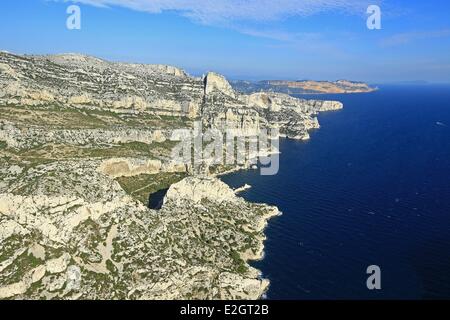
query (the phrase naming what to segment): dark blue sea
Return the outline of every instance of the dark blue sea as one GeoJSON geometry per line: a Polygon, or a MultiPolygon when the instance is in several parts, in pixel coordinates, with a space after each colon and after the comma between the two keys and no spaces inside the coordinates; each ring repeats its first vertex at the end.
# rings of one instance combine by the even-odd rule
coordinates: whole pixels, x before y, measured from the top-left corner
{"type": "Polygon", "coordinates": [[[424,85],[420,86],[382,86],[378,92],[363,94],[307,96],[311,98],[340,100],[345,106],[344,110],[320,114],[319,118],[322,128],[311,133],[311,141],[304,142],[283,139],[280,143],[281,153],[279,174],[272,176],[261,176],[257,170],[242,171],[221,178],[234,188],[247,183],[253,187],[241,194],[246,200],[277,205],[284,214],[269,221],[264,260],[252,263],[272,282],[266,298],[273,299],[411,299],[450,298],[450,86],[424,85]],[[366,270],[369,265],[378,265],[381,269],[381,290],[368,290],[366,284],[367,277],[366,270]]]}

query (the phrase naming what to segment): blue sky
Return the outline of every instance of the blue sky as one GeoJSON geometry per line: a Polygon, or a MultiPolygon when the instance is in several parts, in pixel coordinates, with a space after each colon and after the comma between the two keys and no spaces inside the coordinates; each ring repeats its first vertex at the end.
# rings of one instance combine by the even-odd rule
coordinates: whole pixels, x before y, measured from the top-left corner
{"type": "Polygon", "coordinates": [[[345,79],[375,82],[426,80],[434,82],[450,82],[450,1],[388,0],[171,0],[90,0],[75,1],[53,0],[1,0],[0,5],[0,49],[16,53],[39,54],[73,52],[89,54],[116,61],[169,64],[179,66],[196,75],[212,70],[222,73],[233,79],[305,79],[328,80],[345,79]],[[366,26],[366,10],[369,4],[378,4],[382,11],[382,30],[369,30],[366,26]],[[81,7],[81,30],[70,30],[66,29],[67,7],[75,2],[81,7]]]}

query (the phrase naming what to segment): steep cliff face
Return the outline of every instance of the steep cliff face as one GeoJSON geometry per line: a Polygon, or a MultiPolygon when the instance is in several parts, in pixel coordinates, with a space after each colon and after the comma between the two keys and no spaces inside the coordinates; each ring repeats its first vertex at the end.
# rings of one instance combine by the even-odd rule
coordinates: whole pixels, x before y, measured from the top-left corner
{"type": "Polygon", "coordinates": [[[230,97],[235,98],[236,94],[235,92],[228,81],[223,76],[213,72],[210,72],[204,77],[205,95],[209,95],[214,94],[215,90],[226,95],[230,97]]]}
{"type": "Polygon", "coordinates": [[[223,130],[227,128],[237,129],[243,135],[255,135],[262,129],[278,128],[281,135],[287,137],[295,139],[309,139],[308,131],[312,129],[317,129],[319,126],[316,116],[319,112],[337,110],[343,108],[342,103],[335,101],[327,101],[307,100],[295,98],[286,94],[267,92],[254,93],[249,95],[241,94],[234,91],[226,79],[213,73],[209,73],[204,79],[206,87],[208,93],[205,98],[205,103],[202,110],[202,118],[206,127],[215,127],[223,130]],[[211,77],[211,81],[207,80],[211,77]]]}
{"type": "Polygon", "coordinates": [[[309,131],[320,127],[316,116],[319,112],[337,110],[343,108],[342,103],[335,101],[329,101],[307,100],[295,98],[286,94],[276,93],[256,93],[249,96],[244,96],[248,105],[254,107],[266,121],[266,125],[270,127],[274,125],[279,128],[280,135],[288,138],[305,140],[309,138],[309,131]]]}
{"type": "Polygon", "coordinates": [[[238,200],[233,190],[224,183],[219,180],[209,177],[189,177],[178,183],[172,185],[169,189],[164,200],[165,203],[172,202],[178,203],[187,200],[195,203],[199,203],[203,200],[207,200],[220,203],[225,201],[234,202],[238,200]]]}
{"type": "Polygon", "coordinates": [[[193,129],[195,121],[202,121],[203,128],[236,129],[235,133],[246,136],[258,134],[262,128],[279,128],[281,135],[299,139],[308,138],[308,130],[320,127],[316,117],[317,112],[339,109],[342,103],[302,100],[282,94],[264,93],[245,95],[235,92],[223,76],[211,72],[202,78],[191,77],[178,68],[167,66],[114,63],[83,55],[25,56],[0,53],[0,298],[125,299],[255,299],[260,297],[268,287],[268,280],[262,279],[258,271],[247,264],[248,260],[260,258],[263,252],[264,228],[268,219],[279,213],[276,208],[265,205],[247,203],[225,184],[210,176],[187,175],[194,172],[189,166],[172,162],[171,153],[175,142],[169,139],[175,129],[193,129]],[[149,194],[169,188],[161,209],[157,211],[148,208],[149,194]]]}
{"type": "Polygon", "coordinates": [[[307,138],[309,129],[316,128],[315,114],[321,111],[335,110],[343,107],[341,103],[297,99],[285,94],[269,93],[257,93],[249,95],[238,94],[224,77],[211,71],[203,79],[191,77],[178,68],[159,65],[143,65],[108,62],[97,58],[74,54],[50,56],[19,56],[0,52],[0,103],[8,105],[50,105],[72,106],[80,109],[109,110],[114,112],[135,114],[148,113],[163,116],[180,116],[202,119],[206,127],[229,128],[241,129],[243,134],[253,134],[263,127],[279,127],[282,135],[300,139],[307,138]]]}

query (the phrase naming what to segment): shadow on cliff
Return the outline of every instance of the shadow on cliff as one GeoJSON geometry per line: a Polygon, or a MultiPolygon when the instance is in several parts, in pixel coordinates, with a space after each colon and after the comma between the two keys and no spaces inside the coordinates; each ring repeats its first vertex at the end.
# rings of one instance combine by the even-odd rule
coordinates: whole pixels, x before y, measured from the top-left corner
{"type": "Polygon", "coordinates": [[[149,195],[148,206],[150,209],[159,210],[160,210],[163,204],[163,201],[166,194],[168,190],[168,187],[167,189],[163,189],[149,195]]]}

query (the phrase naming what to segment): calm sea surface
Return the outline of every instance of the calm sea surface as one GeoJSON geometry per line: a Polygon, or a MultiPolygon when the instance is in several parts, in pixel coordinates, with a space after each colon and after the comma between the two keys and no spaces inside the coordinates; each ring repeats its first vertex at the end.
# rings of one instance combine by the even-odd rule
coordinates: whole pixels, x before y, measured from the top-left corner
{"type": "Polygon", "coordinates": [[[344,102],[345,110],[320,114],[319,118],[322,128],[313,132],[309,142],[281,140],[280,172],[273,176],[260,176],[257,170],[239,172],[221,178],[234,188],[247,183],[253,187],[240,195],[249,200],[277,205],[284,215],[271,220],[266,231],[268,239],[265,243],[265,259],[253,263],[271,282],[267,297],[271,299],[334,299],[338,298],[363,299],[450,298],[450,86],[382,86],[379,91],[367,94],[312,96],[307,98],[334,99],[344,102]],[[369,291],[366,286],[366,268],[373,264],[381,267],[381,291],[369,291]]]}

